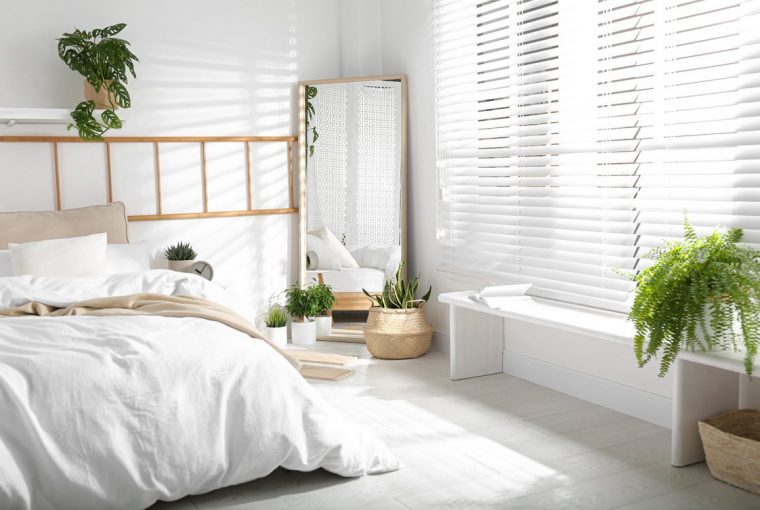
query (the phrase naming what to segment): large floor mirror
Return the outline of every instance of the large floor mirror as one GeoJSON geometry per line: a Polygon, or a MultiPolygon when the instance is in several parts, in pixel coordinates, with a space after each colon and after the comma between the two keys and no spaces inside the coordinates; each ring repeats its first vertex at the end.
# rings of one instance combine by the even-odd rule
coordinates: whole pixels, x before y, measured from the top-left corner
{"type": "Polygon", "coordinates": [[[299,83],[300,134],[301,282],[322,281],[332,286],[337,299],[335,312],[367,310],[371,304],[361,290],[379,291],[395,271],[400,261],[406,258],[406,178],[407,156],[406,134],[407,112],[407,79],[402,75],[307,81],[299,83]]]}

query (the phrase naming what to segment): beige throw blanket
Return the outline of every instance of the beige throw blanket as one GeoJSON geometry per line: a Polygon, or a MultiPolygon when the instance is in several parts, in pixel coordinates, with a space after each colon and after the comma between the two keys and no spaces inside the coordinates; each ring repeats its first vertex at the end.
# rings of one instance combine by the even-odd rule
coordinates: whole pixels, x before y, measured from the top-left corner
{"type": "Polygon", "coordinates": [[[117,316],[146,315],[183,318],[200,318],[218,322],[267,343],[284,357],[297,369],[301,368],[300,362],[272,343],[253,325],[245,319],[231,310],[216,303],[199,298],[188,296],[170,296],[159,294],[133,294],[129,295],[99,298],[78,302],[62,308],[36,302],[30,302],[12,309],[0,310],[0,317],[39,316],[57,317],[64,316],[117,316]]]}

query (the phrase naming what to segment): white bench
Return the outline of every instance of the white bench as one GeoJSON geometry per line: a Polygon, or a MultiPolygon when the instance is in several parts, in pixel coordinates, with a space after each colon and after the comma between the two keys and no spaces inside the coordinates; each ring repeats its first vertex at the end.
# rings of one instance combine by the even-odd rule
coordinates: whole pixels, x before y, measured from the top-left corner
{"type": "MultiPolygon", "coordinates": [[[[443,293],[438,299],[450,306],[450,379],[455,380],[503,372],[504,318],[515,319],[632,345],[633,327],[623,314],[591,310],[546,300],[518,301],[507,310],[493,309],[468,298],[474,291],[443,293]]],[[[725,412],[741,408],[760,408],[760,382],[752,381],[745,375],[742,355],[738,353],[718,352],[683,352],[673,368],[675,374],[672,401],[672,444],[671,463],[675,466],[684,466],[705,460],[698,430],[698,421],[725,412]]],[[[760,363],[755,363],[756,378],[760,377],[760,363]]]]}
{"type": "Polygon", "coordinates": [[[476,291],[465,291],[439,294],[439,301],[450,305],[450,378],[454,380],[504,372],[502,362],[504,319],[515,319],[545,326],[560,328],[565,331],[631,344],[633,329],[623,314],[593,310],[583,307],[536,298],[532,300],[516,300],[514,305],[507,309],[493,309],[468,298],[476,291]]]}
{"type": "Polygon", "coordinates": [[[675,363],[675,375],[673,393],[673,417],[671,463],[675,466],[684,466],[699,462],[705,458],[698,430],[698,421],[729,411],[744,408],[760,408],[760,382],[756,381],[760,373],[760,363],[756,362],[753,369],[755,374],[752,380],[745,374],[743,355],[738,352],[682,352],[675,363]]]}

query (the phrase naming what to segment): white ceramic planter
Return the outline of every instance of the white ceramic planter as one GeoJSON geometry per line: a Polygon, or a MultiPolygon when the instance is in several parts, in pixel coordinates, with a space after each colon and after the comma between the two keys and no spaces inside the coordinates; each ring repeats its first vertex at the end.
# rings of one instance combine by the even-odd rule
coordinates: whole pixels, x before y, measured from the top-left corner
{"type": "Polygon", "coordinates": [[[332,316],[316,316],[316,333],[317,337],[327,337],[331,335],[332,325],[332,316]]]}
{"type": "Polygon", "coordinates": [[[293,344],[298,345],[311,345],[316,343],[316,322],[313,320],[308,320],[304,322],[291,322],[291,339],[293,344]]]}
{"type": "Polygon", "coordinates": [[[282,327],[267,327],[267,336],[270,341],[277,346],[283,349],[287,348],[287,325],[282,327]]]}

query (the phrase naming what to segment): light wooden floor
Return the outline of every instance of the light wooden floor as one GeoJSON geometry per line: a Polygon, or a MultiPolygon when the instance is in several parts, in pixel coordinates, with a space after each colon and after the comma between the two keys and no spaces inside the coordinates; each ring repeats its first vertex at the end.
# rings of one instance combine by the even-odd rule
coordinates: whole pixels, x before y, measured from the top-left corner
{"type": "Polygon", "coordinates": [[[669,466],[669,433],[665,429],[503,374],[454,382],[448,379],[448,357],[435,351],[420,359],[394,362],[369,359],[365,345],[319,342],[317,350],[362,355],[356,375],[337,383],[313,383],[347,418],[379,435],[400,458],[404,466],[398,472],[347,480],[323,471],[301,473],[278,470],[267,478],[170,503],[158,503],[154,509],[349,509],[372,510],[501,508],[516,509],[760,509],[760,498],[712,479],[704,463],[683,469],[669,466]]]}

